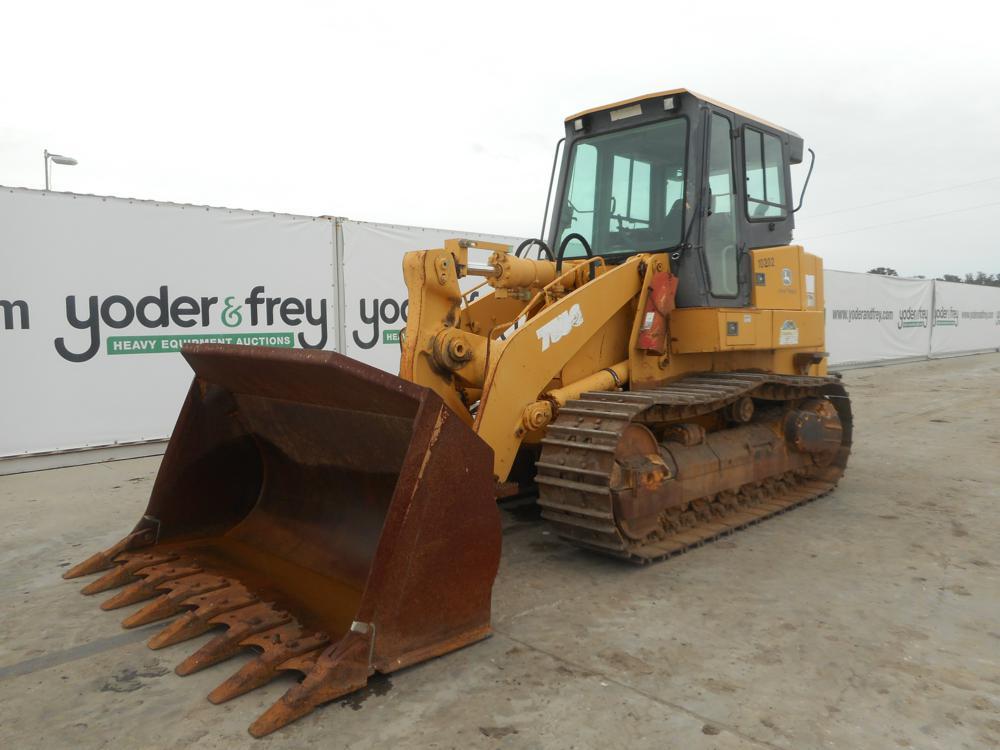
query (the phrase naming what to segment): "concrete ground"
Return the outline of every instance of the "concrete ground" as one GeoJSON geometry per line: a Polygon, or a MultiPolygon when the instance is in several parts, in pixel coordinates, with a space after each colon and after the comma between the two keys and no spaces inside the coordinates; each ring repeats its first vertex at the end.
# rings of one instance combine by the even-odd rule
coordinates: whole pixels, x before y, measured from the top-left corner
{"type": "Polygon", "coordinates": [[[232,661],[181,679],[171,669],[207,637],[153,653],[143,644],[156,625],[127,632],[117,626],[125,611],[102,613],[95,599],[79,595],[80,582],[60,580],[65,566],[120,538],[144,508],[159,459],[138,459],[1,478],[0,615],[0,746],[11,748],[303,747],[574,748],[988,748],[1000,744],[1000,354],[846,372],[856,414],[856,443],[848,474],[833,495],[654,567],[635,568],[565,547],[529,514],[505,514],[503,563],[494,593],[494,637],[454,654],[393,674],[363,695],[333,703],[262,741],[252,740],[245,727],[292,683],[290,678],[218,707],[204,697],[235,668],[232,661]]]}

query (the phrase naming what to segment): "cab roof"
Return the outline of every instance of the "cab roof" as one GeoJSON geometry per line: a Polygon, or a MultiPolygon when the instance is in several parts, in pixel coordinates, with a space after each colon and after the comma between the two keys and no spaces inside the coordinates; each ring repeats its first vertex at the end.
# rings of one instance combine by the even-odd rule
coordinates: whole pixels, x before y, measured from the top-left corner
{"type": "Polygon", "coordinates": [[[726,104],[685,88],[677,88],[669,90],[651,93],[601,106],[591,108],[574,114],[566,118],[567,123],[589,114],[615,109],[647,100],[678,95],[688,95],[698,100],[706,102],[729,112],[787,134],[801,140],[800,136],[790,130],[726,104]]]}

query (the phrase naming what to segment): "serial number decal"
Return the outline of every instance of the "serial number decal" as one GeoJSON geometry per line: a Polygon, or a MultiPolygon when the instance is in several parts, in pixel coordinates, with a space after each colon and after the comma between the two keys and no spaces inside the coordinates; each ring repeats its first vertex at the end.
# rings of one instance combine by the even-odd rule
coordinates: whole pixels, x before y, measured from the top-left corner
{"type": "Polygon", "coordinates": [[[782,324],[779,334],[779,345],[784,346],[793,346],[799,344],[799,330],[794,320],[785,320],[782,324]]]}
{"type": "Polygon", "coordinates": [[[581,309],[579,304],[574,304],[570,309],[560,314],[537,329],[536,336],[541,342],[541,350],[546,351],[552,344],[557,342],[569,333],[574,328],[583,324],[584,320],[581,309]]]}
{"type": "Polygon", "coordinates": [[[766,268],[773,267],[777,264],[774,257],[763,257],[757,259],[757,268],[766,268]]]}

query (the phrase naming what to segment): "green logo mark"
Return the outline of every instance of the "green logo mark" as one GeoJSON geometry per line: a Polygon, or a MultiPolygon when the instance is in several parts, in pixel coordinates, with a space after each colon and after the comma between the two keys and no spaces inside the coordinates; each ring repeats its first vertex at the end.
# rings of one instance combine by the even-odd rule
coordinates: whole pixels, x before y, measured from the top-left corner
{"type": "Polygon", "coordinates": [[[242,323],[242,316],[241,311],[242,305],[233,305],[234,296],[230,296],[225,299],[225,308],[222,312],[221,317],[221,322],[228,327],[236,327],[242,323]]]}

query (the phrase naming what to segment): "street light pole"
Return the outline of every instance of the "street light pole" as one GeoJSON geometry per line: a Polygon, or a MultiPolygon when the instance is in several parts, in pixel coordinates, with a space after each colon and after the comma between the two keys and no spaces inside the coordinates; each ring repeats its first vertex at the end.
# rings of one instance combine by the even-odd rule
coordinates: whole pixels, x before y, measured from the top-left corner
{"type": "Polygon", "coordinates": [[[50,168],[49,163],[50,159],[54,163],[67,166],[75,166],[79,162],[74,158],[62,155],[51,153],[46,150],[44,152],[45,191],[50,191],[50,168]]]}

